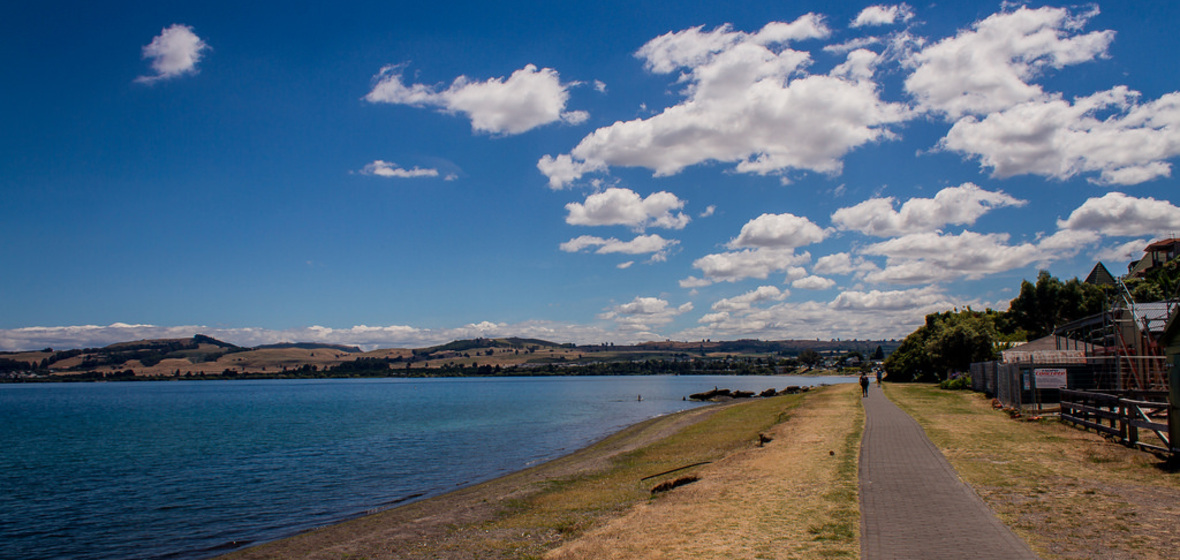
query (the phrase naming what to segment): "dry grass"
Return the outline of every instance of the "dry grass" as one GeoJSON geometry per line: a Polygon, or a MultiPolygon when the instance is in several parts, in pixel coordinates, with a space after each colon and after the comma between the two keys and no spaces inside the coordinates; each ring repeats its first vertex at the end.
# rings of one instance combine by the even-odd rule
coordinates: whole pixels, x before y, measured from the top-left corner
{"type": "MultiPolygon", "coordinates": [[[[673,463],[662,457],[688,458],[716,454],[705,441],[717,436],[712,432],[758,425],[773,439],[763,447],[750,446],[724,454],[715,463],[692,472],[700,481],[639,502],[624,513],[545,555],[551,559],[698,558],[823,558],[856,557],[859,549],[859,513],[857,503],[857,456],[864,415],[852,386],[836,386],[808,396],[790,410],[772,400],[735,409],[644,452],[636,461],[651,462],[651,472],[673,463]],[[765,425],[777,416],[785,421],[765,425]]],[[[615,486],[618,492],[646,492],[627,478],[598,485],[599,490],[615,486]]],[[[546,497],[560,503],[581,502],[581,497],[567,501],[568,493],[560,492],[546,497]]],[[[542,507],[535,511],[542,514],[551,507],[542,507]]],[[[722,440],[732,439],[732,435],[721,435],[722,440]]]]}
{"type": "Polygon", "coordinates": [[[1016,421],[990,407],[990,400],[976,393],[943,391],[931,386],[905,386],[888,384],[886,393],[902,408],[916,419],[962,477],[996,511],[1000,518],[1030,543],[1042,558],[1164,559],[1178,557],[1180,542],[1180,474],[1165,469],[1162,461],[1147,453],[1126,448],[1094,434],[1052,421],[1016,421]]]}

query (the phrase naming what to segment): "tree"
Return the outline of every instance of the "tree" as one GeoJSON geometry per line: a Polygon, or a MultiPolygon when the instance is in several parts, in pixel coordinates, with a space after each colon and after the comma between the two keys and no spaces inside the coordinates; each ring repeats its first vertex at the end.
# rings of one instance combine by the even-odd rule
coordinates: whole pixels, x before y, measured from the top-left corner
{"type": "Polygon", "coordinates": [[[812,349],[804,349],[799,353],[798,358],[799,362],[809,366],[813,366],[820,362],[822,358],[818,352],[812,349]]]}
{"type": "Polygon", "coordinates": [[[907,337],[898,348],[884,361],[891,380],[900,381],[936,381],[946,378],[949,371],[967,371],[971,363],[995,359],[996,323],[1003,314],[990,310],[980,311],[966,310],[931,314],[926,316],[926,323],[907,337]]]}
{"type": "Polygon", "coordinates": [[[1037,282],[1033,284],[1026,280],[1022,282],[1019,295],[1011,301],[1008,313],[1012,327],[1023,329],[1028,332],[1029,338],[1038,338],[1049,335],[1058,327],[1075,320],[1102,312],[1108,297],[1107,292],[1101,287],[1079,281],[1076,277],[1064,283],[1051,275],[1048,271],[1043,270],[1038,273],[1037,282]]]}
{"type": "Polygon", "coordinates": [[[878,345],[876,349],[870,356],[869,360],[883,360],[885,357],[882,345],[878,345]]]}

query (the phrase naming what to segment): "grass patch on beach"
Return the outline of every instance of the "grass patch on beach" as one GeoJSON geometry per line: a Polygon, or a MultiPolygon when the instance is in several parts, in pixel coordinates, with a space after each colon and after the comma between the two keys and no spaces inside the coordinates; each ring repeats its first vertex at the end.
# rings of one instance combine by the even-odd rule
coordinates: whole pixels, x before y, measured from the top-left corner
{"type": "Polygon", "coordinates": [[[721,455],[716,462],[693,473],[700,480],[652,498],[642,498],[596,524],[577,538],[546,554],[552,560],[582,559],[619,560],[649,557],[687,559],[743,558],[807,560],[857,556],[859,549],[859,518],[857,465],[863,414],[855,386],[826,387],[795,400],[786,400],[778,413],[768,403],[743,410],[735,407],[703,423],[650,449],[653,455],[639,454],[629,459],[643,462],[679,448],[721,455]],[[719,441],[766,434],[764,445],[735,446],[722,450],[702,444],[707,434],[734,430],[729,436],[722,435],[719,441]]]}
{"type": "MultiPolygon", "coordinates": [[[[800,402],[801,394],[759,400],[726,406],[709,417],[651,445],[621,455],[613,459],[608,469],[548,481],[542,491],[517,501],[502,512],[500,518],[480,528],[489,534],[520,535],[522,539],[505,539],[490,544],[508,557],[524,557],[530,554],[540,554],[557,542],[575,537],[602,520],[619,514],[636,504],[658,499],[650,491],[662,478],[644,479],[659,473],[698,463],[713,462],[739,450],[754,447],[760,433],[789,417],[789,411],[800,402]]],[[[673,476],[683,476],[701,470],[703,465],[675,472],[673,476]]]]}
{"type": "Polygon", "coordinates": [[[1012,527],[1043,558],[1173,558],[1180,541],[1173,529],[1180,521],[1180,475],[1163,467],[1163,462],[1150,454],[1129,449],[1091,433],[1050,420],[1014,420],[990,406],[990,400],[981,394],[961,391],[943,391],[934,386],[887,384],[885,394],[920,423],[933,443],[939,447],[962,479],[972,486],[1005,523],[1012,527]]]}

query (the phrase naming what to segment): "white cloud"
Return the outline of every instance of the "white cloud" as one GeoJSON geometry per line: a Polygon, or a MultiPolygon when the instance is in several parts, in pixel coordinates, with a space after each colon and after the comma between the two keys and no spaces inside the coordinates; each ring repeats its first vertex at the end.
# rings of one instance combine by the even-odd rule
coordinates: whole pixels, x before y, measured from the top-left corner
{"type": "Polygon", "coordinates": [[[150,76],[140,76],[134,81],[142,83],[151,83],[197,72],[196,66],[209,46],[194,33],[191,26],[180,24],[174,24],[166,28],[147,45],[142,48],[143,58],[152,60],[150,64],[155,74],[150,76]]]}
{"type": "Polygon", "coordinates": [[[711,310],[724,312],[741,311],[750,309],[754,304],[771,301],[780,301],[790,296],[789,290],[781,290],[774,286],[761,286],[754,290],[731,298],[720,299],[711,306],[711,310]]]}
{"type": "Polygon", "coordinates": [[[614,321],[619,329],[623,331],[643,331],[647,332],[671,322],[677,316],[692,310],[694,305],[690,302],[677,307],[671,307],[668,301],[653,297],[636,297],[632,302],[611,307],[601,314],[598,318],[614,321]]]}
{"type": "Polygon", "coordinates": [[[746,223],[742,228],[737,238],[730,241],[727,246],[732,249],[747,248],[793,249],[823,241],[827,234],[824,230],[806,218],[787,213],[781,214],[764,214],[746,223]]]}
{"type": "Polygon", "coordinates": [[[893,210],[897,200],[891,197],[870,199],[854,206],[840,209],[832,214],[831,219],[838,229],[858,231],[868,235],[887,237],[937,230],[946,224],[973,225],[977,219],[992,209],[1005,206],[1023,206],[1027,201],[1017,199],[1002,192],[987,191],[971,183],[965,183],[958,187],[948,187],[938,192],[934,198],[914,198],[905,202],[899,210],[893,210]]]}
{"type": "Polygon", "coordinates": [[[715,213],[716,209],[716,205],[709,205],[704,211],[700,213],[698,217],[703,218],[710,217],[715,213]]]}
{"type": "Polygon", "coordinates": [[[615,267],[619,269],[621,270],[630,268],[634,263],[634,261],[625,261],[627,262],[620,263],[615,267]]]}
{"type": "Polygon", "coordinates": [[[668,252],[679,241],[665,239],[657,234],[638,236],[630,241],[624,241],[614,238],[607,238],[585,235],[574,238],[560,245],[562,251],[573,253],[596,247],[595,254],[610,254],[617,253],[634,255],[641,254],[652,254],[651,261],[656,262],[665,260],[668,252]]]}
{"type": "Polygon", "coordinates": [[[1180,155],[1180,93],[1171,93],[1146,104],[1137,103],[1138,93],[1120,86],[1069,102],[1056,97],[1038,98],[989,115],[982,119],[967,117],[956,122],[940,144],[941,148],[960,152],[978,158],[982,167],[991,168],[995,177],[1007,177],[1023,174],[1035,174],[1063,180],[1085,173],[1099,172],[1096,183],[1131,185],[1170,175],[1171,165],[1163,160],[1180,155]]]}
{"type": "Polygon", "coordinates": [[[903,3],[898,5],[878,5],[870,6],[862,10],[851,23],[849,27],[856,28],[870,26],[890,25],[900,22],[906,22],[910,20],[914,17],[914,13],[912,9],[908,4],[903,3]]]}
{"type": "Polygon", "coordinates": [[[1120,262],[1124,263],[1137,260],[1143,257],[1145,248],[1151,243],[1151,239],[1141,238],[1105,248],[1098,252],[1095,256],[1095,260],[1110,262],[1120,262]]]}
{"type": "Polygon", "coordinates": [[[852,309],[866,311],[901,311],[941,304],[948,298],[941,291],[932,287],[918,288],[920,289],[886,291],[872,290],[867,292],[853,291],[841,293],[831,302],[830,307],[837,309],[852,309]]]}
{"type": "Polygon", "coordinates": [[[814,268],[815,272],[821,274],[838,274],[843,275],[856,274],[858,277],[871,272],[879,271],[879,267],[875,264],[860,257],[853,258],[849,253],[843,252],[822,257],[818,259],[814,268]]]}
{"type": "Polygon", "coordinates": [[[810,254],[806,252],[799,254],[790,249],[774,249],[758,248],[706,255],[694,261],[693,267],[701,270],[706,280],[713,282],[735,282],[749,278],[765,279],[773,272],[784,271],[810,260],[810,254]]]}
{"type": "Polygon", "coordinates": [[[461,75],[445,90],[422,84],[405,85],[402,80],[403,65],[386,66],[376,77],[375,87],[364,97],[368,102],[412,105],[416,107],[437,107],[449,113],[462,113],[470,117],[474,131],[506,135],[519,134],[540,126],[560,121],[578,125],[589,117],[585,111],[566,111],[570,84],[562,84],[556,70],[545,68],[539,70],[530,63],[507,78],[492,78],[479,83],[461,75]]]}
{"type": "Polygon", "coordinates": [[[943,113],[954,119],[967,114],[984,114],[1009,108],[1017,104],[1041,98],[1043,92],[1040,87],[1026,82],[1048,68],[1058,69],[1104,56],[1115,35],[1110,31],[1076,34],[1097,11],[1072,16],[1067,9],[1046,7],[1033,10],[1022,7],[1014,11],[997,13],[975,24],[973,28],[928,46],[912,56],[908,63],[915,69],[905,80],[905,87],[925,109],[943,113]]]}
{"type": "Polygon", "coordinates": [[[860,251],[866,254],[887,256],[885,269],[864,275],[866,281],[899,284],[914,284],[949,281],[963,278],[974,279],[1036,263],[1046,263],[1078,254],[1084,244],[1096,240],[1096,236],[1051,236],[1038,244],[1026,243],[1015,245],[1008,244],[1009,235],[1005,233],[985,234],[966,231],[959,234],[920,233],[903,236],[867,246],[860,251]]]}
{"type": "MultiPolygon", "coordinates": [[[[436,177],[440,174],[436,169],[415,167],[409,170],[400,167],[395,163],[380,160],[376,160],[364,166],[360,173],[366,175],[371,175],[390,178],[407,178],[430,177],[436,177]]],[[[448,180],[454,177],[448,175],[448,180]]]]}
{"type": "Polygon", "coordinates": [[[1118,192],[1110,192],[1102,197],[1089,199],[1071,213],[1067,219],[1057,221],[1058,228],[1065,230],[1076,230],[1096,232],[1105,236],[1170,236],[1174,233],[1180,231],[1180,209],[1167,200],[1157,200],[1153,198],[1137,198],[1118,192]]]}
{"type": "Polygon", "coordinates": [[[551,189],[556,190],[562,189],[585,174],[606,169],[606,165],[602,162],[586,161],[574,161],[570,155],[562,154],[555,158],[548,155],[543,156],[537,163],[537,168],[548,177],[548,184],[551,189]]]}
{"type": "Polygon", "coordinates": [[[672,211],[683,209],[684,202],[671,193],[664,191],[654,193],[645,198],[628,189],[612,187],[603,192],[589,195],[584,203],[571,203],[566,205],[568,215],[565,222],[572,225],[599,226],[624,225],[641,232],[648,227],[657,227],[673,229],[683,229],[691,219],[686,214],[672,211]]]}
{"type": "Polygon", "coordinates": [[[699,320],[702,326],[675,334],[678,339],[687,340],[706,338],[757,338],[768,340],[819,338],[901,338],[923,323],[926,314],[969,305],[980,307],[978,300],[958,301],[936,287],[928,286],[923,288],[894,291],[844,292],[830,302],[783,302],[764,309],[760,308],[731,312],[726,311],[707,314],[699,320]]]}
{"type": "Polygon", "coordinates": [[[868,51],[855,52],[837,75],[808,75],[803,70],[810,62],[810,55],[784,46],[791,41],[825,37],[830,33],[820,17],[808,14],[791,23],[772,22],[754,34],[732,31],[727,25],[706,33],[699,27],[663,35],[644,45],[637,53],[650,71],[666,74],[682,70],[679,81],[686,84],[683,101],[647,119],[616,122],[585,137],[570,153],[543,157],[537,166],[549,177],[550,186],[557,189],[591,171],[603,171],[612,166],[647,167],[659,177],[679,173],[683,168],[709,161],[732,162],[739,173],[777,174],[792,169],[838,174],[842,167],[841,158],[854,148],[893,136],[887,127],[911,118],[907,106],[881,101],[875,84],[865,78],[871,57],[868,51]]]}
{"type": "Polygon", "coordinates": [[[784,282],[792,282],[804,278],[808,276],[806,269],[802,267],[787,267],[786,273],[784,282]]]}
{"type": "Polygon", "coordinates": [[[692,289],[708,286],[714,284],[710,280],[698,278],[691,276],[678,282],[678,283],[681,288],[692,289]]]}
{"type": "Polygon", "coordinates": [[[819,276],[812,275],[806,277],[797,279],[792,282],[792,287],[800,289],[815,290],[822,290],[830,288],[836,285],[836,281],[819,276]]]}

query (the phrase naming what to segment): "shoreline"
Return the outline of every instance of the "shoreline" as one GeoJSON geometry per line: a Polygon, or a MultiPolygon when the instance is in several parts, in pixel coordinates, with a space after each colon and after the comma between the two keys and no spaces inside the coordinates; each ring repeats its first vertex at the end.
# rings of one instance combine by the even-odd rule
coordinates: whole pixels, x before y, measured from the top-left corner
{"type": "Polygon", "coordinates": [[[407,549],[440,546],[455,527],[489,521],[510,504],[543,491],[545,486],[559,478],[590,474],[607,469],[612,458],[657,442],[683,429],[705,420],[722,410],[758,399],[746,399],[708,405],[651,418],[625,427],[583,447],[548,461],[432,496],[410,496],[389,508],[342,519],[331,524],[209,557],[219,560],[246,560],[338,557],[353,548],[400,550],[394,558],[406,558],[407,549]]]}

